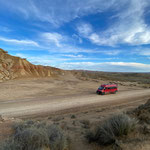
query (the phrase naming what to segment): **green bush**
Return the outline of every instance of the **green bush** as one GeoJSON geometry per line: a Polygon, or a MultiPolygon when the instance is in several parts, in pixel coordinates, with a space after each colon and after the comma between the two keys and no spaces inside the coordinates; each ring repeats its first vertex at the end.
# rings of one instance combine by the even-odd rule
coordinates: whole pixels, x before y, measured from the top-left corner
{"type": "Polygon", "coordinates": [[[135,129],[135,126],[137,122],[135,119],[131,119],[130,117],[125,114],[119,114],[111,117],[104,121],[104,123],[99,126],[98,125],[94,131],[89,131],[86,136],[89,142],[96,142],[101,145],[107,145],[115,143],[118,136],[119,137],[125,135],[126,135],[135,129]]]}

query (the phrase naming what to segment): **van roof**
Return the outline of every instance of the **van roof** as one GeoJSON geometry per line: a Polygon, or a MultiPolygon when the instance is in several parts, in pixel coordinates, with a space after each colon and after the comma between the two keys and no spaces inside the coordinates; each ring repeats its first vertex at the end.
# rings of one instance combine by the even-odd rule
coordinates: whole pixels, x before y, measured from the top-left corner
{"type": "Polygon", "coordinates": [[[115,84],[105,84],[101,85],[101,87],[117,87],[117,85],[115,84]]]}

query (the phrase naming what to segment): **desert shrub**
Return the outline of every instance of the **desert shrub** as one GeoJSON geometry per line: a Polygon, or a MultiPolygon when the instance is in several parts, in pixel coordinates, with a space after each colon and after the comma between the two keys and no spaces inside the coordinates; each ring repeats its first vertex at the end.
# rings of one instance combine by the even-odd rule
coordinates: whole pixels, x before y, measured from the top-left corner
{"type": "Polygon", "coordinates": [[[49,145],[51,150],[63,150],[67,149],[68,146],[67,139],[64,135],[64,134],[61,129],[54,125],[51,125],[47,127],[47,132],[49,140],[49,145]]]}
{"type": "Polygon", "coordinates": [[[48,149],[53,150],[66,150],[68,145],[68,141],[62,130],[55,125],[48,125],[45,123],[36,122],[32,121],[24,121],[26,122],[21,122],[16,124],[13,126],[14,130],[14,134],[12,138],[4,143],[2,145],[0,150],[42,150],[47,147],[48,149]]]}
{"type": "Polygon", "coordinates": [[[135,119],[129,117],[128,115],[124,114],[118,114],[120,115],[116,115],[108,119],[106,122],[108,124],[108,128],[110,126],[112,130],[114,135],[117,136],[127,135],[129,133],[135,129],[135,126],[137,122],[135,119]]]}
{"type": "Polygon", "coordinates": [[[82,127],[85,128],[90,128],[90,121],[88,120],[80,120],[80,123],[82,123],[82,127]]]}
{"type": "Polygon", "coordinates": [[[75,114],[71,115],[71,119],[75,119],[77,117],[74,115],[75,114]]]}
{"type": "Polygon", "coordinates": [[[45,131],[46,130],[35,128],[26,128],[26,129],[20,132],[16,132],[18,133],[14,135],[14,137],[15,141],[21,145],[23,149],[24,150],[35,150],[42,149],[44,147],[48,147],[48,143],[49,143],[48,137],[45,131]]]}
{"type": "Polygon", "coordinates": [[[125,114],[118,114],[111,117],[104,121],[101,125],[96,127],[94,131],[89,131],[86,135],[87,138],[89,142],[96,142],[101,145],[107,145],[115,143],[118,136],[119,137],[125,135],[126,135],[135,129],[135,126],[137,122],[135,119],[131,119],[130,117],[125,114]]]}
{"type": "Polygon", "coordinates": [[[3,143],[0,144],[0,150],[23,150],[21,145],[18,143],[12,138],[8,140],[3,143]]]}
{"type": "Polygon", "coordinates": [[[13,125],[13,128],[15,132],[15,134],[19,133],[27,128],[29,128],[33,127],[36,123],[34,121],[30,120],[26,121],[24,121],[16,123],[13,125]]]}

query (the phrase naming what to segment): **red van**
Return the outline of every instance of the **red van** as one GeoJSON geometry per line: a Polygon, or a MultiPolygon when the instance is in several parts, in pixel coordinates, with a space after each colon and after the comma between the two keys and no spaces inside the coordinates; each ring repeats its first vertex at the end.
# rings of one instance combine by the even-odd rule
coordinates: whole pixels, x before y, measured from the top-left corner
{"type": "Polygon", "coordinates": [[[96,93],[99,94],[104,95],[108,93],[114,93],[115,94],[118,90],[118,88],[116,84],[105,84],[101,85],[97,90],[96,93]]]}

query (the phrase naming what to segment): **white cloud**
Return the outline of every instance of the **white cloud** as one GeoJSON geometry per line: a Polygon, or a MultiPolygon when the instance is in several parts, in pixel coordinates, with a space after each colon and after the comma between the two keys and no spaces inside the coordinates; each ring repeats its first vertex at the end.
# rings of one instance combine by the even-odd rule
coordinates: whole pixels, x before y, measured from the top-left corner
{"type": "Polygon", "coordinates": [[[54,43],[57,47],[61,47],[61,43],[64,39],[64,38],[61,34],[57,33],[43,33],[42,36],[48,41],[46,42],[54,43]]]}
{"type": "Polygon", "coordinates": [[[108,62],[110,63],[105,63],[103,64],[108,64],[116,66],[120,66],[133,67],[142,69],[146,69],[150,70],[150,64],[137,63],[133,62],[108,62]]]}
{"type": "MultiPolygon", "coordinates": [[[[146,23],[144,19],[145,12],[145,8],[149,6],[150,4],[145,0],[131,0],[129,1],[127,0],[123,2],[127,5],[125,8],[120,6],[120,10],[117,12],[120,12],[113,17],[118,19],[111,25],[106,30],[102,31],[97,31],[93,29],[95,28],[90,26],[92,25],[88,24],[88,25],[90,28],[90,32],[88,32],[85,34],[84,35],[82,30],[78,30],[79,34],[88,39],[93,43],[99,45],[105,45],[114,46],[120,44],[139,45],[146,44],[150,44],[150,27],[146,23]],[[121,9],[122,7],[122,11],[121,9]]],[[[87,26],[87,23],[83,23],[79,25],[81,29],[87,26]]],[[[120,3],[123,3],[121,0],[120,3]]],[[[117,8],[118,7],[114,8],[117,9],[117,8]]]]}
{"type": "Polygon", "coordinates": [[[113,71],[115,70],[117,72],[150,72],[150,64],[137,63],[133,62],[104,62],[100,63],[88,62],[71,62],[67,63],[64,63],[59,66],[60,68],[67,69],[76,69],[89,70],[106,71],[113,71]]]}
{"type": "Polygon", "coordinates": [[[10,39],[2,37],[0,37],[0,41],[7,42],[5,43],[10,43],[20,45],[24,45],[37,46],[38,48],[39,44],[37,42],[30,40],[22,40],[14,39],[10,39]]]}
{"type": "Polygon", "coordinates": [[[82,38],[76,34],[73,34],[72,37],[77,40],[78,40],[78,41],[81,45],[83,42],[82,38]]]}
{"type": "Polygon", "coordinates": [[[121,53],[123,51],[119,50],[107,50],[103,51],[100,51],[103,53],[107,55],[117,55],[121,53]]]}
{"type": "MultiPolygon", "coordinates": [[[[60,26],[64,23],[68,22],[76,18],[79,18],[86,15],[98,13],[105,12],[109,9],[113,10],[117,13],[110,18],[116,18],[114,22],[107,29],[103,31],[95,31],[91,25],[87,23],[81,25],[79,24],[77,28],[78,32],[83,36],[88,39],[93,43],[99,45],[105,45],[114,46],[114,45],[126,43],[132,45],[150,44],[150,27],[146,23],[144,19],[145,12],[145,8],[149,6],[149,0],[127,0],[123,1],[115,0],[109,0],[109,2],[105,0],[74,0],[76,1],[69,0],[65,1],[55,0],[56,1],[50,0],[29,0],[23,1],[17,0],[0,1],[1,4],[0,7],[4,7],[9,10],[18,15],[23,16],[27,19],[32,19],[32,21],[37,20],[49,22],[56,26],[60,26]]],[[[56,37],[55,43],[60,46],[56,37]]]]}
{"type": "Polygon", "coordinates": [[[92,26],[91,25],[86,23],[81,23],[83,24],[78,24],[77,29],[77,30],[81,35],[86,36],[87,36],[93,32],[92,26]]]}
{"type": "Polygon", "coordinates": [[[132,50],[131,54],[137,55],[144,56],[144,57],[149,59],[150,55],[150,48],[137,48],[139,49],[132,50]]]}
{"type": "Polygon", "coordinates": [[[150,49],[143,49],[145,50],[141,50],[140,49],[139,54],[145,56],[150,56],[150,49]]]}
{"type": "Polygon", "coordinates": [[[32,63],[36,65],[52,66],[57,66],[57,63],[61,63],[68,60],[69,59],[65,59],[58,56],[54,57],[51,55],[47,55],[35,56],[21,53],[17,53],[13,55],[15,56],[19,56],[17,57],[25,58],[32,63]]]}
{"type": "Polygon", "coordinates": [[[62,55],[66,57],[77,58],[84,58],[84,56],[82,55],[75,55],[70,54],[66,55],[62,55]]]}
{"type": "Polygon", "coordinates": [[[28,57],[24,54],[20,53],[16,53],[15,56],[23,58],[24,58],[28,57]]]}
{"type": "Polygon", "coordinates": [[[120,44],[138,45],[146,44],[150,44],[150,28],[145,26],[144,24],[130,25],[128,26],[127,24],[125,25],[129,27],[127,30],[126,27],[121,25],[116,32],[114,27],[114,31],[112,31],[113,28],[100,33],[96,33],[96,31],[92,31],[88,34],[83,34],[78,30],[80,34],[81,35],[85,38],[89,39],[92,43],[99,45],[114,46],[120,44]]]}
{"type": "Polygon", "coordinates": [[[94,43],[98,44],[99,46],[99,43],[103,42],[102,41],[99,36],[98,34],[94,33],[92,33],[88,38],[94,43]]]}
{"type": "Polygon", "coordinates": [[[1,3],[0,7],[5,7],[14,13],[15,13],[18,15],[25,17],[26,19],[30,19],[31,18],[35,20],[39,20],[45,22],[49,22],[56,26],[59,26],[64,23],[88,14],[105,11],[107,9],[114,6],[117,7],[116,5],[118,5],[118,1],[116,0],[109,0],[109,4],[106,0],[74,0],[76,1],[69,0],[65,1],[55,0],[30,0],[23,1],[17,0],[9,0],[7,1],[0,1],[1,3]]]}
{"type": "MultiPolygon", "coordinates": [[[[70,58],[66,58],[59,56],[61,55],[56,55],[56,57],[51,56],[53,55],[49,55],[33,56],[20,53],[16,53],[15,56],[18,56],[23,58],[27,58],[31,63],[36,64],[40,64],[45,65],[58,67],[64,69],[75,69],[90,70],[103,71],[128,72],[150,72],[150,64],[139,63],[135,62],[91,62],[89,61],[88,63],[87,60],[91,59],[93,60],[93,58],[84,57],[79,55],[65,55],[69,57],[70,58]],[[72,60],[79,60],[76,62],[72,62],[72,60]],[[83,62],[84,61],[85,61],[87,62],[83,62]]],[[[105,61],[110,59],[108,59],[106,57],[105,61]]],[[[100,58],[97,60],[101,60],[100,58]]]]}
{"type": "Polygon", "coordinates": [[[80,53],[87,53],[92,54],[103,55],[107,55],[111,56],[110,55],[114,56],[119,54],[122,53],[122,50],[116,49],[111,49],[113,50],[109,49],[92,49],[86,48],[88,49],[84,48],[81,48],[77,46],[73,46],[69,44],[62,44],[61,47],[49,47],[46,49],[50,52],[66,53],[71,53],[75,54],[80,53]]]}

